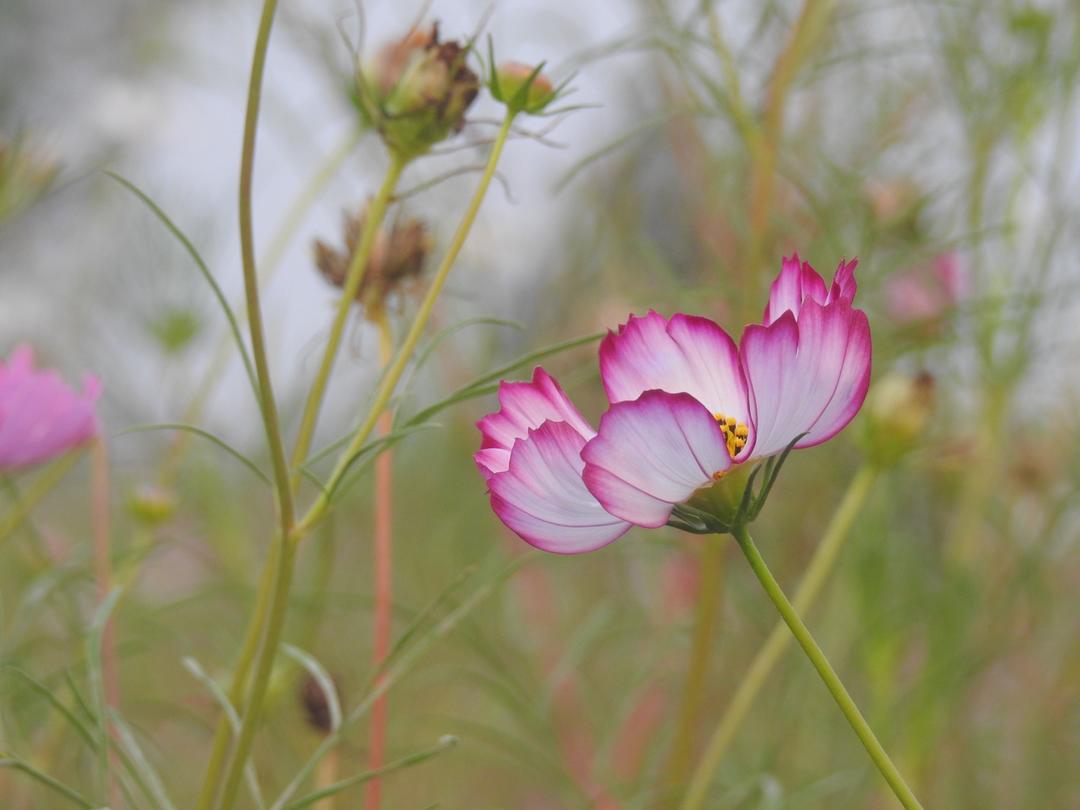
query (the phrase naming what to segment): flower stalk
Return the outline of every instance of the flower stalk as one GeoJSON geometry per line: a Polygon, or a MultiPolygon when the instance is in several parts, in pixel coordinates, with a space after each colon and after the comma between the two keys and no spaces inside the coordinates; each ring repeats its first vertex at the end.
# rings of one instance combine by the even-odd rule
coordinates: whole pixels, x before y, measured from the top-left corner
{"type": "MultiPolygon", "coordinates": [[[[775,666],[792,641],[792,635],[781,620],[774,628],[754,658],[746,675],[742,678],[691,779],[681,810],[701,810],[705,802],[707,790],[735,735],[775,666]]],[[[856,473],[829,524],[822,540],[812,557],[801,582],[792,599],[792,605],[799,614],[805,613],[814,603],[834,565],[847,538],[856,516],[865,502],[880,472],[875,466],[865,465],[856,473]]]]}
{"type": "Polygon", "coordinates": [[[790,603],[759,552],[744,524],[734,526],[732,533],[755,575],[834,699],[875,765],[905,810],[923,810],[921,805],[888,755],[801,618],[795,607],[790,603]]]}
{"type": "MultiPolygon", "coordinates": [[[[270,450],[281,529],[271,552],[263,578],[274,585],[266,604],[258,606],[249,633],[249,640],[260,639],[256,671],[243,715],[240,731],[226,775],[220,808],[229,808],[233,805],[256,728],[283,622],[295,551],[289,540],[294,520],[293,497],[283,439],[271,382],[260,303],[258,274],[255,255],[252,212],[252,191],[257,125],[266,57],[277,4],[275,0],[264,0],[253,53],[245,116],[239,187],[239,226],[243,274],[249,328],[258,387],[260,410],[270,450]]],[[[227,750],[227,745],[214,746],[199,801],[199,808],[211,807],[227,750]]],[[[235,698],[245,693],[246,666],[234,676],[233,693],[235,698]]]]}
{"type": "MultiPolygon", "coordinates": [[[[374,505],[374,605],[372,666],[377,673],[376,684],[384,677],[382,669],[390,650],[392,623],[392,545],[393,473],[392,450],[388,449],[379,456],[375,464],[374,505]]],[[[388,707],[385,693],[373,703],[369,735],[368,771],[377,772],[384,766],[388,707]]],[[[384,308],[376,312],[376,323],[379,333],[380,367],[385,369],[393,356],[393,333],[384,308]]],[[[377,776],[365,784],[365,807],[369,810],[377,810],[381,805],[382,781],[377,776]]],[[[392,430],[393,414],[390,408],[381,415],[379,422],[379,433],[384,436],[392,430]]]]}
{"type": "Polygon", "coordinates": [[[385,410],[433,312],[434,306],[449,274],[467,238],[495,174],[495,170],[511,131],[516,112],[509,109],[494,141],[482,176],[460,224],[423,300],[407,334],[383,377],[374,401],[365,419],[340,457],[323,491],[296,525],[292,533],[299,539],[303,537],[325,514],[330,505],[331,495],[347,472],[351,463],[373,431],[381,415],[385,410]]]}
{"type": "Polygon", "coordinates": [[[400,177],[409,161],[392,150],[390,163],[381,186],[372,202],[366,217],[358,245],[351,258],[325,349],[319,367],[308,394],[292,457],[292,488],[297,488],[300,478],[299,468],[309,452],[316,424],[334,363],[338,353],[350,311],[364,277],[375,240],[400,177]]]}

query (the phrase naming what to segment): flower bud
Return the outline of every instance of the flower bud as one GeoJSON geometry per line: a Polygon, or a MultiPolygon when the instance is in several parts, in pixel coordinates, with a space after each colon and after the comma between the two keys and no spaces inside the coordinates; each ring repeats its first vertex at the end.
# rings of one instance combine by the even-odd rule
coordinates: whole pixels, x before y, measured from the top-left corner
{"type": "Polygon", "coordinates": [[[0,138],[0,221],[7,219],[33,202],[44,193],[55,177],[59,169],[58,164],[35,154],[19,142],[10,143],[0,138]]]}
{"type": "Polygon", "coordinates": [[[866,429],[864,436],[868,452],[873,460],[882,465],[894,464],[904,455],[916,447],[929,425],[935,401],[935,381],[928,372],[923,372],[914,377],[892,372],[874,385],[870,392],[864,409],[867,415],[866,429]]]}
{"type": "MultiPolygon", "coordinates": [[[[399,291],[420,276],[432,247],[432,241],[426,225],[421,220],[410,218],[379,229],[371,250],[366,270],[357,293],[357,301],[363,305],[366,314],[373,318],[384,306],[388,296],[399,291]]],[[[367,217],[366,209],[354,215],[346,214],[344,218],[344,251],[338,251],[319,239],[314,243],[315,265],[325,279],[335,286],[342,288],[367,217]]]]}
{"type": "Polygon", "coordinates": [[[456,42],[439,42],[438,25],[433,23],[428,29],[414,29],[404,38],[381,49],[371,63],[360,69],[358,77],[358,103],[364,116],[379,132],[387,146],[408,160],[416,157],[463,128],[465,112],[479,92],[479,78],[466,64],[468,48],[456,42]]]}
{"type": "Polygon", "coordinates": [[[517,62],[505,62],[494,72],[490,87],[492,96],[514,111],[536,114],[542,111],[556,97],[556,91],[550,79],[539,71],[539,67],[533,67],[517,62]]]}
{"type": "Polygon", "coordinates": [[[168,521],[176,511],[177,504],[175,494],[167,489],[151,484],[143,484],[136,488],[129,499],[129,508],[136,519],[145,524],[155,526],[168,521]]]}

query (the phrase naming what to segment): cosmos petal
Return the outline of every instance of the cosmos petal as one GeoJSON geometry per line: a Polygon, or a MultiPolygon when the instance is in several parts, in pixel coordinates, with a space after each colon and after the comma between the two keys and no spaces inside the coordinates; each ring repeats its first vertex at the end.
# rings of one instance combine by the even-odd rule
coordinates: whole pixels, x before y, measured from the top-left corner
{"type": "Polygon", "coordinates": [[[789,311],[768,326],[750,325],[744,333],[741,350],[756,405],[756,441],[753,457],[763,457],[780,452],[798,435],[807,433],[795,447],[809,447],[831,438],[852,419],[864,400],[870,377],[870,333],[865,314],[843,301],[822,305],[814,301],[804,301],[798,319],[789,311]]]}
{"type": "Polygon", "coordinates": [[[583,462],[580,453],[587,440],[567,422],[548,421],[516,441],[510,453],[507,469],[492,475],[488,480],[492,508],[501,520],[525,541],[545,551],[563,554],[581,553],[597,549],[615,540],[629,529],[630,524],[607,513],[585,486],[582,479],[583,462]]]}
{"type": "Polygon", "coordinates": [[[733,464],[727,450],[725,435],[708,409],[689,394],[654,391],[647,391],[634,401],[615,403],[602,417],[599,431],[581,453],[585,463],[584,482],[606,510],[619,517],[641,526],[654,527],[664,525],[674,505],[687,499],[698,489],[713,482],[715,474],[725,472],[733,464]]]}
{"type": "Polygon", "coordinates": [[[688,393],[712,412],[734,417],[745,424],[751,423],[746,377],[742,369],[736,344],[720,326],[707,318],[678,314],[668,320],[651,311],[643,317],[632,317],[614,333],[609,333],[600,347],[601,376],[609,399],[612,403],[636,400],[644,391],[659,390],[671,393],[688,393]]]}
{"type": "Polygon", "coordinates": [[[481,419],[477,424],[483,435],[481,451],[473,457],[485,477],[506,469],[509,459],[509,452],[517,440],[526,437],[529,431],[549,420],[566,422],[587,440],[596,434],[554,379],[542,368],[536,367],[531,382],[501,382],[499,390],[500,410],[481,419]],[[484,452],[488,450],[501,450],[504,452],[484,452]]]}
{"type": "Polygon", "coordinates": [[[11,471],[34,465],[58,456],[87,441],[100,431],[95,404],[101,392],[100,382],[94,377],[86,376],[82,392],[76,391],[51,370],[34,370],[32,350],[22,346],[15,350],[7,364],[0,363],[0,471],[11,471]]]}

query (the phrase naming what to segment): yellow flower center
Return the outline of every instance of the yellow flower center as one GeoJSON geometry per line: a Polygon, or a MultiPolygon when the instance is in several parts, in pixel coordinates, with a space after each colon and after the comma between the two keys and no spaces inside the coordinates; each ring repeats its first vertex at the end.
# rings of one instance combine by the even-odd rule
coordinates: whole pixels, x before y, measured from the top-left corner
{"type": "Polygon", "coordinates": [[[747,443],[749,431],[746,424],[739,422],[736,418],[719,413],[713,413],[714,417],[724,433],[726,440],[726,445],[729,455],[734,459],[747,443]]]}

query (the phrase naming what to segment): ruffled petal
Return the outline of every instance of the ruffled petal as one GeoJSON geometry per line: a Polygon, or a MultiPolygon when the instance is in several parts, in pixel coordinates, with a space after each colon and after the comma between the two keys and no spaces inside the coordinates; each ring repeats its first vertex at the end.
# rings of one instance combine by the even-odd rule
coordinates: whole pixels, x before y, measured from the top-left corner
{"type": "Polygon", "coordinates": [[[756,441],[753,457],[762,457],[781,452],[798,434],[807,433],[795,447],[809,447],[831,438],[849,422],[861,406],[869,383],[871,346],[868,322],[864,313],[841,301],[824,306],[814,301],[804,301],[798,319],[789,311],[768,326],[750,325],[743,335],[741,350],[756,405],[756,441]]]}
{"type": "Polygon", "coordinates": [[[506,525],[528,543],[546,551],[563,554],[583,553],[599,548],[615,540],[629,529],[630,524],[607,513],[585,486],[582,479],[583,461],[580,454],[587,440],[567,422],[547,421],[514,443],[506,470],[491,475],[488,482],[493,510],[506,525]]]}
{"type": "Polygon", "coordinates": [[[483,435],[481,450],[474,458],[485,477],[506,469],[510,451],[517,440],[527,437],[529,432],[549,420],[568,423],[587,440],[596,434],[555,380],[543,368],[537,367],[531,382],[501,382],[499,390],[500,410],[481,419],[477,424],[483,435]],[[504,450],[487,454],[486,450],[504,450]]]}
{"type": "Polygon", "coordinates": [[[809,263],[801,261],[796,252],[792,257],[783,259],[781,271],[771,285],[769,299],[764,312],[763,323],[768,326],[790,311],[797,318],[806,299],[825,304],[827,297],[825,282],[809,263]]]}
{"type": "Polygon", "coordinates": [[[683,502],[698,489],[713,482],[715,474],[725,472],[732,464],[726,445],[725,435],[708,409],[689,394],[646,391],[635,401],[614,403],[601,419],[599,432],[583,449],[585,484],[608,512],[638,525],[655,528],[666,523],[674,505],[683,502]]]}
{"type": "Polygon", "coordinates": [[[632,317],[615,333],[609,333],[600,346],[601,377],[609,400],[613,403],[637,400],[645,391],[659,390],[671,393],[687,393],[714,413],[721,413],[749,425],[750,419],[747,384],[735,343],[723,329],[711,320],[701,317],[678,314],[667,320],[651,310],[645,317],[632,317]]]}
{"type": "Polygon", "coordinates": [[[851,261],[841,260],[833,279],[827,303],[842,301],[851,305],[857,292],[857,284],[854,273],[859,261],[855,259],[851,261]]]}

